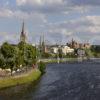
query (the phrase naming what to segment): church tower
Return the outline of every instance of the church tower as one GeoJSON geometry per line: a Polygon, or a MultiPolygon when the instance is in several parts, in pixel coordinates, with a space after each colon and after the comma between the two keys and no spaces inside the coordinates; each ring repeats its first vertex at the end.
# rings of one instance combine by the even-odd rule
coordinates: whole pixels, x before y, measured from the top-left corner
{"type": "Polygon", "coordinates": [[[42,54],[47,52],[47,50],[45,42],[44,35],[42,36],[40,36],[40,44],[39,45],[40,51],[42,54]]]}
{"type": "Polygon", "coordinates": [[[22,29],[20,37],[20,42],[24,42],[25,44],[26,40],[26,36],[24,27],[24,23],[23,21],[22,28],[22,29]]]}

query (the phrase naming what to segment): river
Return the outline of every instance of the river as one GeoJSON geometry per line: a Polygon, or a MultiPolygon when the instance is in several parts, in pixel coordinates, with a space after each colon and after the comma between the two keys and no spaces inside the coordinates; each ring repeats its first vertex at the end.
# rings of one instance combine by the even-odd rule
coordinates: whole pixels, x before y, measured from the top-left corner
{"type": "Polygon", "coordinates": [[[37,84],[35,86],[31,84],[31,85],[25,88],[25,87],[21,89],[22,88],[16,87],[7,89],[0,92],[0,100],[100,100],[100,63],[91,62],[87,61],[83,61],[85,62],[73,62],[67,63],[55,64],[57,63],[52,64],[48,64],[47,67],[46,72],[41,78],[37,84]]]}

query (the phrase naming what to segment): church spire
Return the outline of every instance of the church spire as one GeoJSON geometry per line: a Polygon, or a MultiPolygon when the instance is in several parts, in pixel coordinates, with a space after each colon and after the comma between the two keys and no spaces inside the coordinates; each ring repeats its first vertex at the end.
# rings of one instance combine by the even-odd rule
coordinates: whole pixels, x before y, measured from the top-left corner
{"type": "Polygon", "coordinates": [[[45,45],[44,33],[43,36],[43,45],[45,45]]]}
{"type": "Polygon", "coordinates": [[[24,22],[23,20],[22,26],[22,30],[21,34],[24,34],[24,22]]]}
{"type": "Polygon", "coordinates": [[[26,36],[25,31],[25,27],[24,20],[22,24],[22,29],[20,37],[20,42],[26,42],[26,36]]]}
{"type": "Polygon", "coordinates": [[[39,43],[40,41],[40,47],[42,43],[42,37],[40,35],[40,39],[39,43]]]}

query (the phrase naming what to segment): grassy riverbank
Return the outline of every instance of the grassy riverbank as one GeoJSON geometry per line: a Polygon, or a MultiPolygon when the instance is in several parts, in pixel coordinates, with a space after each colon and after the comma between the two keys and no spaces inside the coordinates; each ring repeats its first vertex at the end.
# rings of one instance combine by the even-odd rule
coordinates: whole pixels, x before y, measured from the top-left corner
{"type": "MultiPolygon", "coordinates": [[[[61,58],[63,59],[59,59],[59,63],[70,62],[74,62],[79,60],[80,59],[82,58],[61,58]]],[[[58,63],[58,60],[56,59],[41,59],[42,62],[49,63],[58,63]]],[[[86,56],[84,59],[83,57],[83,60],[87,60],[86,56]]]]}
{"type": "Polygon", "coordinates": [[[21,75],[13,76],[1,79],[0,80],[0,89],[1,89],[5,88],[19,85],[26,84],[37,81],[41,75],[41,72],[39,70],[35,69],[33,70],[32,70],[28,72],[21,75]]]}
{"type": "MultiPolygon", "coordinates": [[[[59,59],[59,60],[60,63],[73,61],[77,61],[79,59],[77,58],[61,58],[63,59],[59,59]]],[[[59,61],[57,59],[42,59],[40,60],[46,63],[57,63],[59,61]]]]}

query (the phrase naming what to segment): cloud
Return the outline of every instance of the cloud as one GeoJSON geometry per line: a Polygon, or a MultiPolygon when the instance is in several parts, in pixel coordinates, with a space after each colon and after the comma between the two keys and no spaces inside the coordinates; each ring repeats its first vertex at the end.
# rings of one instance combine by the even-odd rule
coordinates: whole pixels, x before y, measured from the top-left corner
{"type": "Polygon", "coordinates": [[[81,13],[86,12],[90,9],[89,8],[85,8],[82,6],[77,6],[73,7],[69,1],[70,0],[16,0],[16,5],[14,6],[12,6],[12,4],[9,0],[9,2],[7,1],[3,4],[1,4],[5,6],[4,7],[0,7],[0,16],[5,17],[12,17],[10,16],[21,18],[19,17],[23,18],[22,17],[30,19],[30,17],[32,18],[34,14],[34,13],[36,14],[37,12],[39,16],[40,13],[42,16],[49,16],[53,14],[54,16],[54,14],[57,15],[62,14],[62,16],[63,16],[70,13],[74,11],[79,12],[81,13]]]}
{"type": "Polygon", "coordinates": [[[55,36],[59,35],[61,38],[61,36],[64,37],[74,36],[75,38],[75,36],[80,38],[84,37],[89,39],[89,37],[90,39],[92,34],[93,37],[98,36],[100,35],[100,16],[83,16],[79,18],[73,19],[66,21],[59,22],[53,23],[48,23],[50,24],[46,25],[46,29],[48,29],[47,32],[49,35],[50,33],[53,38],[55,33],[55,36]]]}
{"type": "Polygon", "coordinates": [[[6,41],[10,43],[16,43],[14,44],[18,43],[19,39],[19,34],[12,34],[5,32],[0,32],[0,45],[4,42],[6,41]]]}
{"type": "MultiPolygon", "coordinates": [[[[100,16],[95,16],[97,15],[93,16],[86,16],[84,19],[85,24],[86,22],[91,24],[87,26],[87,29],[89,33],[93,33],[96,34],[100,33],[100,16]]],[[[85,28],[86,30],[86,27],[85,28]]]]}
{"type": "Polygon", "coordinates": [[[36,23],[46,23],[46,21],[47,21],[45,16],[43,14],[39,13],[30,13],[24,12],[20,10],[14,10],[14,11],[10,9],[3,8],[1,9],[0,10],[0,17],[3,18],[12,18],[16,19],[14,18],[18,19],[22,19],[23,21],[23,19],[28,20],[26,19],[31,20],[33,20],[35,24],[36,23]]]}
{"type": "MultiPolygon", "coordinates": [[[[74,36],[76,35],[80,37],[91,37],[91,35],[95,36],[100,35],[100,15],[99,10],[97,11],[98,8],[100,8],[98,5],[100,5],[100,1],[94,0],[16,0],[15,4],[13,6],[13,3],[9,0],[3,0],[0,5],[0,18],[5,18],[9,20],[9,18],[12,19],[24,19],[31,23],[29,28],[31,28],[32,33],[38,34],[43,33],[47,33],[48,37],[50,37],[60,39],[64,37],[65,36],[74,36]],[[98,7],[97,9],[95,6],[96,4],[98,7]]],[[[30,36],[32,35],[31,33],[30,36]]]]}
{"type": "Polygon", "coordinates": [[[73,33],[69,31],[65,28],[61,28],[59,29],[54,27],[54,29],[49,30],[49,33],[52,33],[59,34],[59,33],[63,35],[69,35],[73,34],[73,33]]]}
{"type": "Polygon", "coordinates": [[[81,13],[89,11],[91,8],[88,4],[92,5],[92,1],[93,2],[97,4],[98,2],[97,0],[93,1],[94,0],[90,1],[92,0],[83,0],[85,1],[81,0],[16,0],[16,2],[17,6],[21,9],[20,10],[31,12],[29,11],[34,11],[34,12],[36,11],[42,13],[59,13],[68,14],[68,12],[76,11],[81,13]]]}
{"type": "Polygon", "coordinates": [[[16,0],[17,5],[21,6],[22,5],[38,5],[39,6],[48,4],[47,5],[57,4],[55,5],[63,4],[65,2],[62,0],[16,0]]]}
{"type": "Polygon", "coordinates": [[[92,15],[94,16],[88,16],[85,18],[95,25],[100,25],[100,16],[92,15]]]}
{"type": "Polygon", "coordinates": [[[44,4],[50,5],[54,4],[59,5],[60,3],[60,5],[65,3],[70,6],[74,6],[72,5],[77,6],[91,6],[100,5],[100,1],[98,0],[16,0],[16,3],[19,5],[28,5],[26,4],[31,5],[46,5],[44,4]]]}
{"type": "Polygon", "coordinates": [[[59,13],[60,11],[60,13],[64,11],[66,7],[66,4],[64,0],[21,0],[23,1],[19,0],[16,0],[17,7],[21,10],[27,12],[34,12],[32,13],[37,12],[46,14],[50,13],[48,14],[52,13],[50,14],[55,13],[59,13]]]}
{"type": "Polygon", "coordinates": [[[13,16],[13,12],[11,10],[5,9],[0,9],[0,17],[12,17],[13,16]]]}
{"type": "Polygon", "coordinates": [[[86,6],[99,6],[100,5],[100,1],[98,0],[69,0],[70,4],[81,6],[83,5],[86,6]]]}
{"type": "Polygon", "coordinates": [[[42,4],[42,0],[16,0],[17,5],[19,6],[24,5],[28,5],[26,4],[31,5],[41,5],[42,4]]]}

